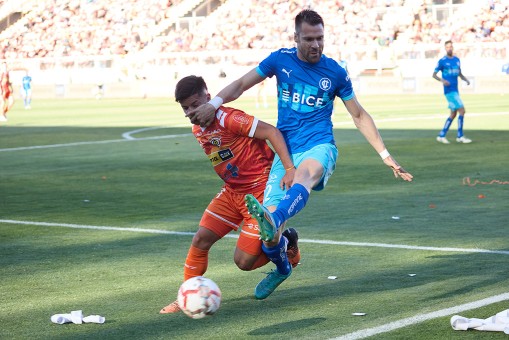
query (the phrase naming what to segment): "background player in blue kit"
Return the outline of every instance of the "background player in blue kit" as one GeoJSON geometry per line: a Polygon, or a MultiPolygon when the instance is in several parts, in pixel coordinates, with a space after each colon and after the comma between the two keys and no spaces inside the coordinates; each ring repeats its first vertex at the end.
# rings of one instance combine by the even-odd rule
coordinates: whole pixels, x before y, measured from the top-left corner
{"type": "Polygon", "coordinates": [[[31,85],[32,79],[27,70],[25,75],[22,79],[22,87],[21,91],[24,102],[24,106],[26,110],[31,108],[31,102],[32,92],[31,85]]]}
{"type": "Polygon", "coordinates": [[[450,110],[450,115],[447,119],[442,130],[440,132],[436,139],[439,142],[446,144],[450,144],[446,137],[446,135],[455,117],[459,112],[458,123],[458,128],[456,141],[459,143],[471,143],[472,139],[466,138],[463,134],[463,126],[465,111],[464,105],[459,95],[458,88],[458,77],[465,81],[470,86],[470,81],[462,74],[461,70],[460,59],[453,55],[453,46],[452,41],[446,41],[445,44],[446,56],[445,56],[439,60],[433,74],[433,78],[443,83],[444,90],[444,94],[448,102],[448,106],[450,110]],[[436,73],[441,72],[441,79],[436,73]]]}
{"type": "MultiPolygon", "coordinates": [[[[297,48],[283,48],[273,52],[255,68],[220,91],[214,99],[187,114],[193,123],[208,127],[214,116],[215,110],[224,102],[230,102],[238,98],[245,91],[268,77],[276,76],[278,97],[278,115],[277,126],[284,136],[296,168],[293,185],[289,188],[280,187],[279,183],[286,170],[278,157],[274,160],[265,191],[263,207],[250,195],[246,195],[246,202],[251,214],[258,220],[262,239],[271,242],[265,251],[269,258],[282,254],[280,235],[285,221],[304,208],[311,190],[322,190],[334,171],[338,152],[333,135],[332,113],[335,96],[341,98],[357,127],[381,157],[384,163],[392,169],[395,176],[411,182],[413,176],[404,170],[387,151],[372,118],[357,100],[352,88],[352,84],[346,70],[335,60],[322,55],[324,44],[324,22],[320,15],[313,10],[305,9],[296,16],[294,38],[297,48]]],[[[255,296],[260,299],[267,297],[291,274],[291,265],[287,270],[277,270],[272,272],[258,284],[255,290],[255,296]]]]}

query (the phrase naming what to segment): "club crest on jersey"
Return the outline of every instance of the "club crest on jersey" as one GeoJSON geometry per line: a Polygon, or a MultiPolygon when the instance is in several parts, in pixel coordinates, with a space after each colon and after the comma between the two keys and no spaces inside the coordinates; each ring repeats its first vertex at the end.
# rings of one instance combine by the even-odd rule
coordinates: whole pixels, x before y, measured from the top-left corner
{"type": "Polygon", "coordinates": [[[209,143],[217,147],[221,146],[221,138],[219,137],[213,137],[209,139],[209,143]]]}
{"type": "Polygon", "coordinates": [[[320,78],[319,85],[320,89],[322,89],[324,91],[329,91],[327,90],[331,89],[332,83],[330,79],[328,78],[322,78],[321,80],[320,78]]]}

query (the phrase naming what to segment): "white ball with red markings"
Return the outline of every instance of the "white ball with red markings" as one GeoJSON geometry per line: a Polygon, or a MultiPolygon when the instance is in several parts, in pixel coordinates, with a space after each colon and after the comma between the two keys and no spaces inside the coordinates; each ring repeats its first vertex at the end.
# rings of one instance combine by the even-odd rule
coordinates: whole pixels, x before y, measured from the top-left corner
{"type": "Polygon", "coordinates": [[[213,280],[200,276],[187,279],[180,287],[178,293],[178,305],[185,314],[194,319],[200,319],[206,316],[214,314],[219,309],[221,301],[221,292],[217,284],[213,280]]]}

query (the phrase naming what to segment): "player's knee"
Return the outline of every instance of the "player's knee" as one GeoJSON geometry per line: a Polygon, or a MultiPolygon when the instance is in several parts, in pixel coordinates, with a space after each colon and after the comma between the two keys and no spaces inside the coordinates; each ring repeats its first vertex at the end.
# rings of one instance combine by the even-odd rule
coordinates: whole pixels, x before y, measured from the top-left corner
{"type": "Polygon", "coordinates": [[[234,261],[238,268],[243,271],[248,271],[252,270],[253,263],[249,260],[244,258],[235,258],[234,261]]]}
{"type": "Polygon", "coordinates": [[[216,240],[209,237],[205,234],[198,232],[193,236],[192,243],[192,245],[200,249],[204,249],[205,250],[210,249],[215,242],[216,240]]]}

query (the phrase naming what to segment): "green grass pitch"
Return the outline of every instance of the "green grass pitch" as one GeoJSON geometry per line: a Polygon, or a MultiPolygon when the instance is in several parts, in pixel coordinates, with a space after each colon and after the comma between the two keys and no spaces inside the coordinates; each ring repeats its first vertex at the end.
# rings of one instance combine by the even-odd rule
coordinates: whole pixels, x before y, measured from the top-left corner
{"type": "MultiPolygon", "coordinates": [[[[443,95],[360,96],[359,100],[374,118],[389,151],[415,178],[411,184],[396,179],[354,126],[340,102],[334,115],[335,135],[340,155],[335,173],[323,192],[313,192],[306,208],[287,224],[300,230],[302,259],[290,278],[267,299],[259,302],[253,298],[254,287],[274,265],[243,273],[233,263],[234,236],[223,239],[212,248],[207,276],[217,282],[223,293],[222,306],[215,316],[195,321],[183,315],[159,315],[158,310],[174,299],[183,276],[183,261],[203,210],[222,184],[190,132],[190,124],[173,99],[33,100],[32,110],[24,110],[20,99],[0,127],[0,339],[323,339],[338,338],[409,339],[506,339],[502,332],[454,331],[448,322],[453,314],[484,319],[509,308],[509,264],[509,95],[466,95],[461,95],[466,106],[465,135],[475,141],[468,145],[455,144],[456,120],[449,131],[450,146],[434,141],[448,114],[443,95]],[[83,309],[84,315],[98,314],[107,318],[105,324],[57,325],[50,322],[50,315],[83,309]],[[367,315],[352,316],[358,311],[367,315]]],[[[268,108],[256,109],[254,99],[247,97],[230,104],[271,123],[275,123],[275,101],[268,108]]]]}

